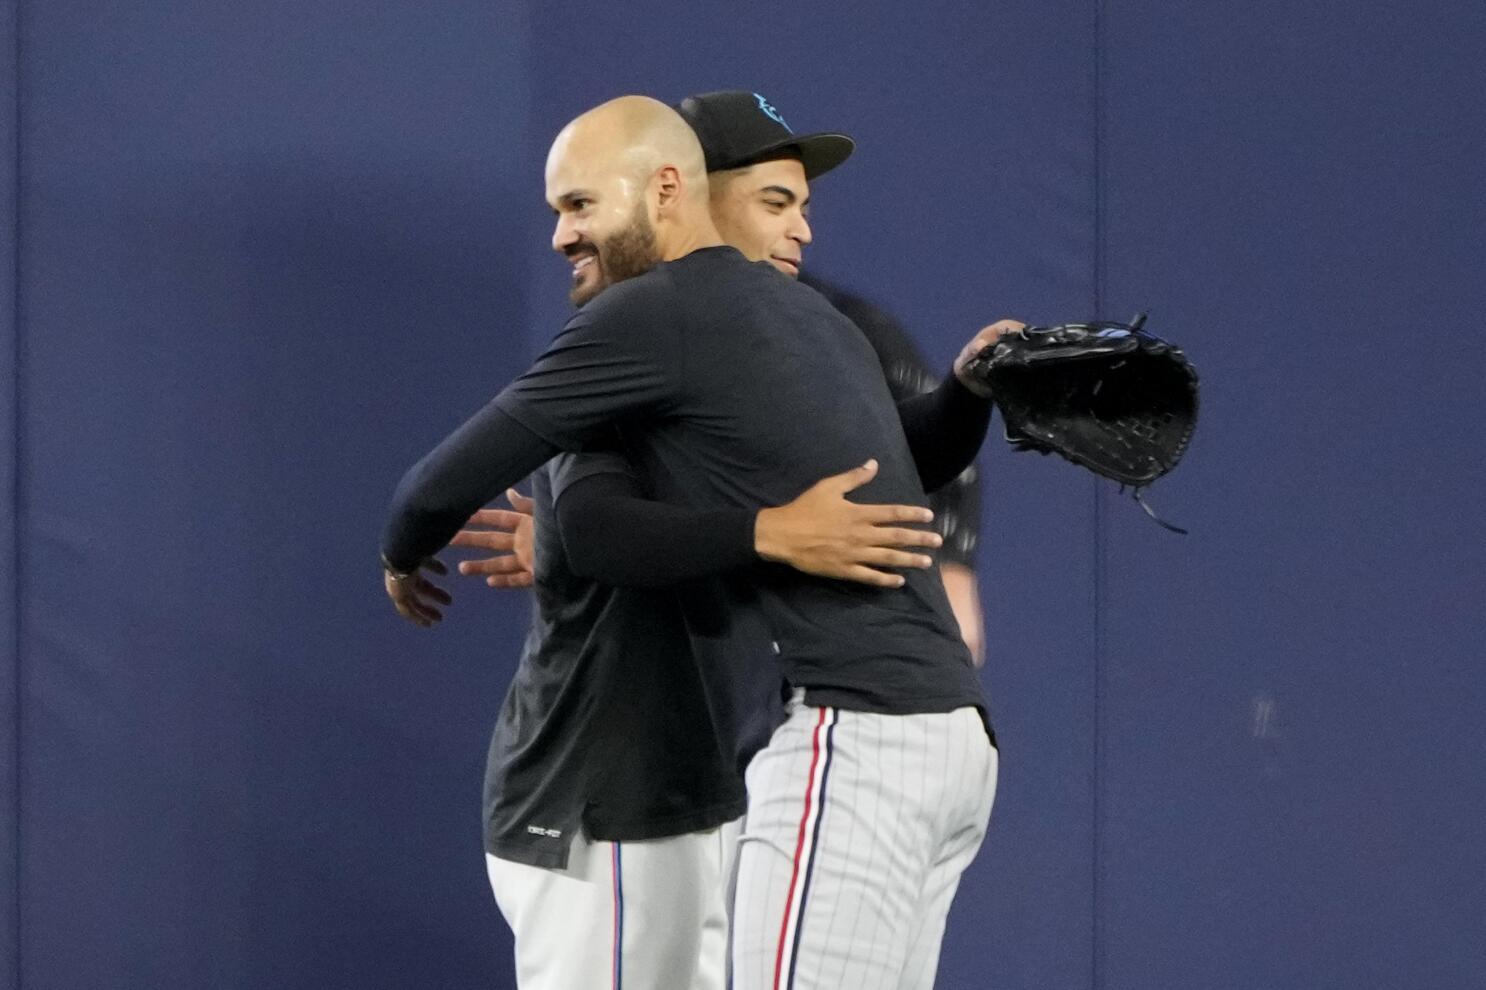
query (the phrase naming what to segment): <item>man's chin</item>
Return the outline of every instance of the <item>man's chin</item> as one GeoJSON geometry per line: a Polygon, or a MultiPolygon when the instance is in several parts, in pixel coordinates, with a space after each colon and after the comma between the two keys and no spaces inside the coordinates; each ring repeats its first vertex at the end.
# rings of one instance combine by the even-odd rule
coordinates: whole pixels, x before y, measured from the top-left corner
{"type": "Polygon", "coordinates": [[[583,277],[573,285],[570,291],[570,300],[574,306],[581,307],[601,293],[606,284],[602,278],[598,277],[591,278],[583,277]]]}

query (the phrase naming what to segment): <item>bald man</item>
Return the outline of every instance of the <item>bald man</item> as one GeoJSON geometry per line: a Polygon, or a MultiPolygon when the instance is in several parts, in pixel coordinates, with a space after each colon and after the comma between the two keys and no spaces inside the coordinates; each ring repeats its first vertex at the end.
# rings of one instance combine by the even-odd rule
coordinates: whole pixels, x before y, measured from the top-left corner
{"type": "MultiPolygon", "coordinates": [[[[835,986],[872,977],[892,986],[928,985],[953,882],[983,835],[996,761],[979,688],[941,586],[932,571],[912,570],[867,589],[746,563],[755,553],[770,556],[757,506],[785,504],[819,476],[876,457],[882,467],[862,493],[892,503],[923,505],[922,475],[962,469],[984,435],[984,404],[956,379],[925,400],[918,420],[899,414],[884,385],[863,389],[876,359],[858,333],[819,296],[724,247],[708,215],[700,148],[682,120],[658,103],[627,97],[581,117],[562,132],[548,161],[548,199],[560,216],[554,245],[574,258],[574,298],[585,306],[533,368],[412,470],[399,488],[384,544],[388,591],[401,613],[423,623],[438,617],[433,591],[415,568],[448,540],[471,511],[555,453],[609,440],[614,428],[659,498],[714,512],[716,528],[747,550],[720,597],[686,603],[713,706],[758,695],[734,691],[728,676],[758,673],[770,635],[793,692],[790,717],[749,767],[750,812],[740,868],[734,954],[737,986],[835,986]],[[885,810],[920,824],[880,834],[854,826],[885,810]],[[900,937],[848,945],[860,929],[846,919],[875,920],[900,937]],[[955,433],[955,423],[979,419],[979,429],[955,433]]],[[[957,366],[1002,330],[992,326],[971,341],[957,366]]]]}
{"type": "MultiPolygon", "coordinates": [[[[707,708],[676,598],[665,586],[737,565],[728,549],[697,538],[709,520],[623,501],[643,496],[643,486],[623,456],[560,455],[531,476],[531,499],[511,494],[521,511],[482,509],[452,544],[511,553],[459,564],[460,573],[485,578],[498,588],[536,586],[531,628],[490,740],[483,801],[487,869],[497,901],[516,936],[516,963],[521,987],[588,984],[579,974],[613,964],[597,951],[615,929],[616,909],[622,905],[621,931],[647,934],[620,959],[630,986],[709,987],[720,983],[724,960],[725,888],[743,793],[741,774],[722,759],[724,747],[707,708]],[[580,522],[562,530],[556,517],[558,493],[580,522]],[[644,568],[625,570],[638,557],[644,568]]],[[[848,158],[854,143],[841,133],[794,133],[768,101],[751,92],[733,91],[690,97],[677,108],[701,140],[708,167],[712,217],[729,246],[794,278],[811,235],[806,213],[811,182],[848,158]]],[[[973,583],[957,599],[951,578],[967,572],[965,548],[975,522],[956,510],[967,487],[957,478],[949,499],[936,494],[934,528],[945,538],[938,562],[962,629],[980,629],[973,583]]],[[[860,326],[878,353],[895,397],[919,393],[928,374],[902,332],[879,316],[860,326]]],[[[839,498],[824,500],[816,511],[847,516],[860,508],[839,498]]],[[[882,533],[871,542],[846,529],[839,546],[888,546],[882,533]]]]}

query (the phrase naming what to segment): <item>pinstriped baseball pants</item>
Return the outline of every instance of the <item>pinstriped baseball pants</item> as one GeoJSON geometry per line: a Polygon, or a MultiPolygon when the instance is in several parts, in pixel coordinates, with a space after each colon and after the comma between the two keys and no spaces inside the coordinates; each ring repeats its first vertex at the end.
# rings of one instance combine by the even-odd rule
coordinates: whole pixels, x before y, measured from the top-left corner
{"type": "Polygon", "coordinates": [[[975,708],[963,708],[950,713],[897,716],[804,706],[797,691],[787,719],[746,770],[749,804],[738,854],[731,952],[733,990],[926,990],[933,986],[947,914],[962,872],[973,859],[987,829],[996,787],[999,757],[975,708]]]}

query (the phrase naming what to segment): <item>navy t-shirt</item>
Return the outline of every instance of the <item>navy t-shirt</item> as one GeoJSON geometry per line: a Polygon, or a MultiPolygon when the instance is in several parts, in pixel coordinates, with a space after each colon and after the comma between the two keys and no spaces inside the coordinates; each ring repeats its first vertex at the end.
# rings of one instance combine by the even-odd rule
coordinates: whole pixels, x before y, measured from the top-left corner
{"type": "MultiPolygon", "coordinates": [[[[491,405],[552,447],[575,451],[605,430],[618,427],[631,458],[656,499],[705,509],[748,508],[787,503],[818,480],[876,458],[881,466],[876,478],[851,496],[864,503],[928,504],[899,417],[875,354],[856,327],[816,292],[724,246],[700,250],[607,289],[577,314],[530,371],[506,388],[491,405]]],[[[807,576],[784,566],[760,565],[745,578],[735,574],[722,581],[712,609],[691,611],[693,641],[705,665],[709,656],[759,657],[761,635],[773,640],[789,683],[806,688],[809,703],[896,714],[945,711],[970,704],[985,709],[979,683],[936,570],[908,571],[903,589],[883,589],[807,576]]]]}
{"type": "Polygon", "coordinates": [[[536,539],[533,624],[493,733],[487,761],[484,798],[485,846],[493,855],[537,866],[563,868],[575,829],[581,825],[591,839],[642,840],[703,830],[741,816],[745,807],[742,779],[734,770],[731,741],[720,741],[676,596],[672,591],[607,587],[574,575],[570,567],[553,505],[567,486],[595,472],[628,473],[624,459],[598,452],[582,456],[562,455],[532,475],[536,539]]]}

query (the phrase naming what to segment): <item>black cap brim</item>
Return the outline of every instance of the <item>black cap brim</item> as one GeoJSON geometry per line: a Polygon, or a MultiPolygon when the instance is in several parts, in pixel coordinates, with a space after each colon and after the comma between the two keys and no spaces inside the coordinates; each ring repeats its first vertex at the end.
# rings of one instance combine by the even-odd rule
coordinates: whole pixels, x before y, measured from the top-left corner
{"type": "Polygon", "coordinates": [[[803,165],[807,180],[813,180],[840,165],[850,157],[855,148],[855,142],[848,136],[837,133],[820,133],[811,135],[791,136],[765,148],[753,151],[746,161],[724,166],[720,169],[737,168],[781,157],[789,151],[796,151],[803,165]]]}

